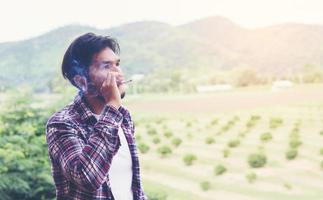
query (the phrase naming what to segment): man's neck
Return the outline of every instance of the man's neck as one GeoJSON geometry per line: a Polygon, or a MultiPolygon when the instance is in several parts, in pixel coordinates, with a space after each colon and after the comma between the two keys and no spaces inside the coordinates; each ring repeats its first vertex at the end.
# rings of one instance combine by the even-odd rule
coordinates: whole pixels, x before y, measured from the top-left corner
{"type": "Polygon", "coordinates": [[[95,114],[101,114],[102,110],[104,109],[105,103],[103,100],[98,97],[93,97],[85,96],[86,99],[90,106],[90,110],[95,114]]]}

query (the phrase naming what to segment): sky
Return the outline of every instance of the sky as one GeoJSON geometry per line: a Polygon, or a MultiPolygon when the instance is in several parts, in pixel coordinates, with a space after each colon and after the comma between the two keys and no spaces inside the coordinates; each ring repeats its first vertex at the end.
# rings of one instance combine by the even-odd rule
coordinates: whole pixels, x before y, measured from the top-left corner
{"type": "Polygon", "coordinates": [[[138,21],[147,20],[151,20],[163,22],[173,25],[178,25],[183,24],[206,17],[213,16],[220,16],[225,17],[242,26],[248,28],[256,28],[288,22],[312,24],[323,24],[323,0],[117,0],[113,1],[109,0],[28,0],[0,0],[0,42],[13,41],[26,39],[40,35],[56,28],[71,24],[89,25],[99,28],[107,28],[138,21]]]}

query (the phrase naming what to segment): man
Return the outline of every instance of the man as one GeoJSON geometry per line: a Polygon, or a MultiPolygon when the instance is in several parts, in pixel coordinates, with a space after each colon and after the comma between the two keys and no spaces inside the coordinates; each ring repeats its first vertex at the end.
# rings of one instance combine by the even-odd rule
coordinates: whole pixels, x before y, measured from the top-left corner
{"type": "Polygon", "coordinates": [[[57,199],[66,200],[70,199],[81,200],[104,200],[108,199],[125,200],[146,200],[147,198],[142,188],[140,174],[139,162],[134,135],[134,125],[129,112],[120,101],[125,97],[124,76],[120,67],[119,46],[115,40],[109,37],[96,35],[92,33],[87,33],[74,40],[68,48],[64,56],[62,64],[62,72],[64,77],[80,90],[73,101],[62,109],[51,116],[46,125],[46,136],[49,154],[52,166],[52,173],[56,189],[57,199]]]}

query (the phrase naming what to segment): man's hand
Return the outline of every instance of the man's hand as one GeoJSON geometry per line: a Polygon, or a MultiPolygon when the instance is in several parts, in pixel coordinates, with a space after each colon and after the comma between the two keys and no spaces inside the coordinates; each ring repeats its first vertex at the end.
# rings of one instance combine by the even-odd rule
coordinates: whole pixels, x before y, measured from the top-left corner
{"type": "Polygon", "coordinates": [[[121,98],[117,83],[117,79],[120,80],[122,79],[122,75],[120,73],[111,71],[107,73],[107,76],[100,89],[100,91],[105,100],[105,104],[113,106],[117,109],[121,106],[121,98]]]}

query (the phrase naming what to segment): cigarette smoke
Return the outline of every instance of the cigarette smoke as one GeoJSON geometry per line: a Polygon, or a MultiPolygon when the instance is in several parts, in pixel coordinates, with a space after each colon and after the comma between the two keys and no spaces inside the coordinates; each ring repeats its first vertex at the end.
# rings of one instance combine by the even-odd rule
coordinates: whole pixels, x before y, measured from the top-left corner
{"type": "Polygon", "coordinates": [[[91,80],[89,76],[88,72],[85,67],[81,67],[83,66],[75,59],[73,59],[72,64],[71,70],[74,72],[70,74],[72,74],[81,76],[81,80],[77,82],[75,82],[76,85],[83,95],[84,94],[85,94],[89,96],[97,96],[100,94],[99,91],[96,86],[91,80]]]}

